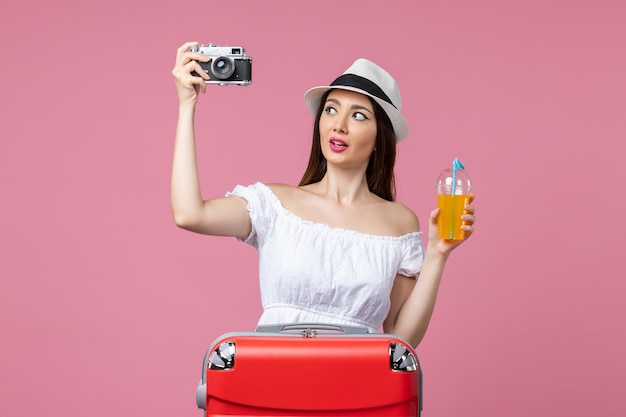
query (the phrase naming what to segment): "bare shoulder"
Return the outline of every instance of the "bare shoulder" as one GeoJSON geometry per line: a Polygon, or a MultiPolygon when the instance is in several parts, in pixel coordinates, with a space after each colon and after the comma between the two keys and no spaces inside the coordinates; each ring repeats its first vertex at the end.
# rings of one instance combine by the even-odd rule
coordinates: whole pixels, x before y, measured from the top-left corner
{"type": "Polygon", "coordinates": [[[388,218],[392,220],[399,233],[406,234],[420,231],[420,224],[417,216],[410,208],[399,202],[388,202],[386,209],[388,213],[388,218]]]}
{"type": "Polygon", "coordinates": [[[284,207],[290,210],[302,204],[307,204],[310,194],[301,188],[292,185],[280,183],[270,183],[266,185],[278,199],[284,207]]]}
{"type": "Polygon", "coordinates": [[[265,185],[277,196],[279,200],[283,201],[286,200],[290,200],[296,196],[300,194],[299,188],[288,184],[276,183],[270,183],[265,185]]]}
{"type": "Polygon", "coordinates": [[[307,188],[294,186],[286,184],[271,183],[273,184],[266,184],[278,199],[284,208],[302,218],[313,221],[324,222],[324,219],[317,218],[311,211],[319,201],[315,201],[315,195],[310,192],[307,188]]]}

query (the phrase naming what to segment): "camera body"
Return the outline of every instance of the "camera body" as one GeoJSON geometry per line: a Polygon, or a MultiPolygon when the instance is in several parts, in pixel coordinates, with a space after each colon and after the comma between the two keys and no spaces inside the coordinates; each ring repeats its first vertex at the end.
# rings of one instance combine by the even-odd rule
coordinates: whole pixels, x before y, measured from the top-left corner
{"type": "Polygon", "coordinates": [[[198,62],[203,70],[208,74],[211,79],[205,82],[208,83],[223,85],[233,84],[245,86],[251,84],[252,66],[252,58],[246,55],[244,47],[238,46],[219,46],[211,43],[206,45],[192,46],[190,51],[202,53],[212,59],[208,62],[198,62]]]}

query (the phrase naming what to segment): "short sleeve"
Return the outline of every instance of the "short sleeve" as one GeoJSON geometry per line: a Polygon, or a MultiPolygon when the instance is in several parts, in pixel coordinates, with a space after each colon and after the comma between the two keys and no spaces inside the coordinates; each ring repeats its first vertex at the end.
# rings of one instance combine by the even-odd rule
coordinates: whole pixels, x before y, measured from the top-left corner
{"type": "Polygon", "coordinates": [[[421,270],[424,260],[424,249],[422,241],[422,235],[421,231],[416,233],[412,233],[407,240],[403,243],[402,252],[402,258],[398,269],[398,273],[409,277],[417,277],[421,270]]]}
{"type": "Polygon", "coordinates": [[[270,230],[270,226],[274,217],[271,204],[268,204],[268,196],[264,185],[260,183],[256,183],[248,186],[237,185],[232,191],[226,193],[226,197],[235,196],[245,199],[247,202],[247,207],[251,221],[251,232],[246,238],[237,238],[243,242],[248,244],[258,249],[264,240],[270,230]]]}

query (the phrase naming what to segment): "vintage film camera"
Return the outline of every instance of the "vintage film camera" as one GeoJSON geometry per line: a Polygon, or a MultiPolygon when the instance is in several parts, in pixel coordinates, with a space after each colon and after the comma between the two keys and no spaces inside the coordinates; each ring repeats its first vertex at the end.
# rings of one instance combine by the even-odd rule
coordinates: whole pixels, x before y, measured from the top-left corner
{"type": "Polygon", "coordinates": [[[221,85],[226,85],[233,84],[245,86],[251,84],[252,61],[252,57],[246,56],[244,47],[238,46],[219,46],[212,43],[206,45],[192,46],[190,51],[201,53],[211,58],[210,62],[199,62],[204,71],[208,74],[211,79],[205,82],[221,85]]]}

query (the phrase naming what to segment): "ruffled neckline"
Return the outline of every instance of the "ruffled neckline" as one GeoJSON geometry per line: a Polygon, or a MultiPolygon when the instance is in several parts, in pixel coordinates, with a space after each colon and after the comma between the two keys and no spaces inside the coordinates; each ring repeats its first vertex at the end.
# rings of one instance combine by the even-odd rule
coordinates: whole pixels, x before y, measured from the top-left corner
{"type": "Polygon", "coordinates": [[[285,208],[282,203],[270,187],[263,183],[259,182],[256,184],[261,187],[279,212],[292,220],[305,226],[343,235],[361,239],[364,238],[375,240],[379,240],[387,242],[393,242],[402,243],[422,237],[423,231],[412,232],[400,236],[378,235],[370,234],[353,230],[331,226],[327,224],[308,220],[302,218],[285,208]]]}

